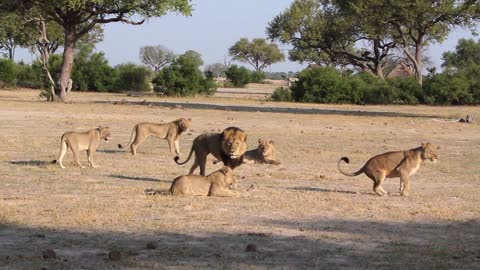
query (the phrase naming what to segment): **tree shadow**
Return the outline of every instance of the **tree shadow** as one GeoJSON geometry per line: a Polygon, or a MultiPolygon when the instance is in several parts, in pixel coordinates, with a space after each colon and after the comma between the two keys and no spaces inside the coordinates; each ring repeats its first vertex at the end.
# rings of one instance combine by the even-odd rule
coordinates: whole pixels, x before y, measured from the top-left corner
{"type": "Polygon", "coordinates": [[[170,183],[173,181],[161,180],[156,178],[144,177],[129,176],[121,175],[109,175],[109,177],[113,178],[117,178],[125,180],[139,181],[154,182],[161,182],[170,183]]]}
{"type": "Polygon", "coordinates": [[[472,221],[453,223],[437,223],[403,222],[399,223],[360,221],[339,219],[330,220],[322,218],[309,221],[264,220],[259,222],[269,226],[277,232],[294,229],[298,233],[279,234],[252,230],[240,233],[215,232],[203,233],[178,233],[170,231],[159,231],[150,233],[103,231],[81,231],[24,227],[13,224],[0,224],[0,269],[39,269],[43,267],[49,269],[177,269],[372,269],[474,269],[478,266],[480,237],[478,233],[479,221],[472,221]],[[42,259],[42,250],[51,249],[57,254],[55,259],[42,259]],[[113,250],[120,252],[119,260],[110,260],[108,254],[113,250]],[[247,252],[246,247],[250,244],[256,245],[256,252],[247,252]],[[149,242],[155,243],[147,248],[149,242]]]}
{"type": "Polygon", "coordinates": [[[9,164],[23,166],[27,166],[44,167],[54,164],[54,162],[53,161],[37,160],[24,160],[20,161],[10,161],[9,164]]]}
{"type": "MultiPolygon", "coordinates": [[[[418,114],[412,113],[377,111],[346,110],[338,109],[305,108],[291,107],[277,107],[255,106],[233,105],[212,104],[204,103],[175,102],[159,101],[153,101],[151,102],[145,102],[150,106],[159,106],[171,108],[203,109],[214,110],[248,112],[258,112],[281,113],[310,114],[333,115],[367,116],[372,117],[400,117],[423,118],[445,118],[437,115],[418,114]]],[[[126,101],[121,105],[144,105],[143,101],[126,101]]],[[[103,104],[108,103],[113,103],[110,101],[94,101],[94,103],[99,103],[103,104]]]]}

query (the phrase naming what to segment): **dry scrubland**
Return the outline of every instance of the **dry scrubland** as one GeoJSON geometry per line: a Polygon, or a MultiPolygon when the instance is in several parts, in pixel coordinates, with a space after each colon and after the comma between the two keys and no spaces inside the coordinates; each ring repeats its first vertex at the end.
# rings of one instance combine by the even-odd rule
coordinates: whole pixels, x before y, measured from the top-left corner
{"type": "MultiPolygon", "coordinates": [[[[146,98],[109,94],[72,94],[76,104],[55,104],[37,101],[38,91],[0,91],[0,175],[0,269],[195,269],[373,269],[478,269],[480,262],[480,125],[461,124],[453,121],[469,113],[480,116],[480,107],[370,106],[287,104],[265,102],[253,99],[200,98],[196,99],[165,99],[148,97],[144,105],[112,105],[115,100],[142,101],[146,98]],[[261,136],[275,139],[282,165],[243,165],[236,170],[240,197],[231,198],[144,196],[145,188],[167,189],[176,176],[187,173],[192,162],[181,167],[174,163],[166,142],[151,138],[140,146],[140,155],[134,156],[116,148],[117,143],[128,143],[132,126],[139,121],[170,121],[180,117],[193,117],[193,129],[182,137],[180,144],[183,158],[188,153],[192,140],[200,133],[221,130],[231,125],[240,127],[249,133],[249,145],[252,149],[261,136]],[[387,197],[378,197],[371,191],[372,181],[365,176],[347,177],[337,173],[336,161],[346,154],[353,160],[348,169],[358,169],[370,156],[386,151],[412,148],[428,141],[440,146],[438,164],[426,162],[412,179],[410,198],[399,197],[399,179],[387,179],[383,187],[392,194],[387,197]],[[99,169],[73,167],[71,152],[66,155],[64,170],[49,163],[58,155],[60,134],[69,130],[86,130],[100,124],[112,127],[113,140],[109,143],[101,143],[95,159],[99,169]],[[259,112],[255,107],[241,113],[228,109],[233,106],[316,108],[318,114],[259,112]],[[227,110],[194,109],[185,105],[197,103],[222,104],[227,110]],[[57,259],[42,259],[42,250],[54,249],[57,259]],[[121,259],[114,261],[107,259],[111,250],[120,251],[121,259]],[[150,101],[184,104],[173,108],[150,101]],[[247,244],[255,244],[258,252],[245,252],[247,244]],[[158,245],[156,249],[147,249],[145,244],[152,241],[158,245]],[[385,112],[406,113],[394,117],[385,112]],[[358,111],[373,113],[366,115],[358,111]]],[[[206,172],[211,172],[222,165],[212,165],[210,159],[206,172]]],[[[237,94],[225,89],[220,95],[237,94]]],[[[252,89],[243,91],[254,94],[260,92],[252,89]]],[[[86,165],[86,155],[82,154],[82,162],[86,165]]]]}

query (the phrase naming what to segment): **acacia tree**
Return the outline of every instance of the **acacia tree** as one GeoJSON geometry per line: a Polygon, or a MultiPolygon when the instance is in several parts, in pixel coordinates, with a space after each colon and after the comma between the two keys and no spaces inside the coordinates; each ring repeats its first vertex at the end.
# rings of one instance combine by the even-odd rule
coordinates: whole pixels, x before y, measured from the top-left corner
{"type": "Polygon", "coordinates": [[[63,59],[59,82],[57,82],[55,89],[56,100],[65,101],[67,97],[67,87],[71,76],[75,54],[75,45],[80,38],[90,32],[96,25],[117,22],[121,22],[134,25],[142,24],[146,18],[155,17],[160,17],[170,11],[178,12],[188,16],[191,11],[191,7],[190,0],[116,0],[108,1],[86,0],[3,0],[3,5],[22,14],[26,11],[34,10],[43,16],[48,21],[53,21],[59,24],[63,29],[64,34],[63,59]],[[131,18],[135,15],[141,18],[140,20],[135,20],[131,18]]]}
{"type": "Polygon", "coordinates": [[[265,39],[259,38],[254,38],[251,43],[247,38],[242,38],[231,47],[229,49],[229,54],[236,60],[247,63],[253,66],[257,72],[258,72],[274,63],[279,62],[284,60],[284,54],[280,50],[276,44],[271,44],[267,43],[265,39]]]}
{"type": "Polygon", "coordinates": [[[393,0],[389,1],[371,0],[355,0],[350,3],[356,6],[358,14],[363,14],[368,18],[373,14],[380,17],[391,26],[392,31],[389,35],[400,44],[403,51],[413,65],[415,72],[415,76],[417,83],[421,85],[422,83],[424,61],[423,52],[426,46],[432,42],[441,42],[446,37],[453,27],[458,27],[473,26],[476,19],[478,19],[480,7],[479,1],[473,0],[393,0]]]}
{"type": "Polygon", "coordinates": [[[141,47],[139,52],[140,58],[142,63],[152,68],[154,72],[156,72],[166,65],[172,63],[175,58],[175,54],[170,50],[160,45],[155,46],[147,46],[141,47]]]}
{"type": "MultiPolygon", "coordinates": [[[[267,28],[267,34],[270,39],[292,45],[293,48],[290,52],[290,59],[294,61],[309,62],[330,66],[343,65],[350,65],[365,71],[369,71],[383,79],[383,69],[388,62],[396,43],[388,34],[391,30],[374,8],[368,12],[360,13],[357,6],[352,3],[358,1],[336,0],[304,0],[297,1],[270,22],[267,28]]],[[[381,3],[381,0],[373,0],[370,2],[381,3]]]]}

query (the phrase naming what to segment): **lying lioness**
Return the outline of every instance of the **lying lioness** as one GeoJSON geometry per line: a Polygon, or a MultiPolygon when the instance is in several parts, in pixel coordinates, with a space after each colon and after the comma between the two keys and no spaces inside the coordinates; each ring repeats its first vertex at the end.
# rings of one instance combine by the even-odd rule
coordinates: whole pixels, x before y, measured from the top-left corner
{"type": "Polygon", "coordinates": [[[424,160],[436,161],[438,158],[436,151],[440,147],[435,147],[429,143],[422,143],[420,147],[404,151],[387,152],[373,157],[368,160],[365,165],[356,172],[350,173],[343,171],[340,167],[341,160],[349,164],[349,160],[347,157],[343,157],[338,161],[337,166],[341,173],[347,176],[355,176],[364,173],[374,181],[373,190],[378,196],[387,195],[387,192],[380,186],[386,178],[391,178],[400,177],[400,192],[402,196],[408,196],[409,188],[409,177],[411,176],[417,171],[424,160]]]}
{"type": "Polygon", "coordinates": [[[230,196],[236,196],[236,194],[229,190],[230,185],[234,185],[236,181],[232,170],[229,167],[225,166],[219,170],[214,172],[207,176],[195,175],[188,175],[177,177],[173,182],[169,190],[171,195],[192,195],[215,196],[227,197],[230,196]]]}
{"type": "Polygon", "coordinates": [[[79,152],[87,150],[88,165],[92,167],[96,167],[93,161],[93,157],[96,150],[101,139],[103,139],[108,142],[111,136],[110,129],[109,127],[104,127],[100,126],[85,132],[73,132],[73,131],[64,133],[61,138],[61,146],[60,153],[58,159],[54,161],[59,164],[61,168],[65,168],[62,162],[68,148],[70,148],[74,156],[75,163],[82,168],[86,168],[80,163],[79,152]]]}
{"type": "MultiPolygon", "coordinates": [[[[259,163],[260,164],[268,164],[279,165],[282,163],[276,160],[276,151],[273,140],[265,139],[258,139],[258,148],[246,151],[244,157],[243,162],[249,164],[259,163]]],[[[220,162],[219,160],[215,160],[212,164],[216,164],[220,162]]]]}

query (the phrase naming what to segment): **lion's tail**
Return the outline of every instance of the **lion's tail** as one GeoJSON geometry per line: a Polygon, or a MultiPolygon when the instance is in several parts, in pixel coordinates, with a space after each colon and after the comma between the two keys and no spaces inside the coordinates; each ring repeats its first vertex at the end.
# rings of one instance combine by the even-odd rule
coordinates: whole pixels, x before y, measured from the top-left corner
{"type": "Polygon", "coordinates": [[[363,173],[363,167],[358,170],[358,171],[351,173],[343,171],[340,167],[341,160],[347,163],[348,164],[350,162],[348,157],[343,157],[341,158],[340,158],[337,164],[338,169],[343,175],[350,176],[356,176],[363,173]]]}
{"type": "Polygon", "coordinates": [[[65,134],[63,134],[61,138],[61,144],[60,151],[59,155],[57,159],[51,161],[52,164],[56,164],[60,162],[60,161],[63,157],[61,156],[65,155],[65,154],[67,150],[67,144],[65,140],[65,134]]]}
{"type": "Polygon", "coordinates": [[[177,161],[181,158],[179,156],[175,156],[174,159],[175,162],[179,165],[183,165],[187,163],[190,159],[192,155],[192,154],[194,151],[194,146],[195,140],[192,144],[192,146],[189,154],[187,158],[184,162],[181,162],[177,161]]]}
{"type": "MultiPolygon", "coordinates": [[[[132,143],[134,139],[134,135],[135,135],[137,130],[138,124],[134,126],[132,131],[130,140],[128,144],[127,145],[127,146],[131,144],[132,143]]],[[[124,146],[122,144],[118,144],[118,148],[122,149],[124,146]]]]}

